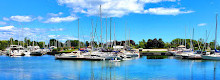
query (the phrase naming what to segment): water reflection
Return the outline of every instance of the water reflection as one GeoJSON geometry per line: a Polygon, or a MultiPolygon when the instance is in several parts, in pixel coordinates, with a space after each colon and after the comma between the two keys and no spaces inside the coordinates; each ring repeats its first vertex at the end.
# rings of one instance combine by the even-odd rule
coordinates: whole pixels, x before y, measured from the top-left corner
{"type": "Polygon", "coordinates": [[[82,61],[60,60],[55,60],[53,56],[33,57],[24,57],[18,58],[2,57],[1,55],[0,60],[0,79],[6,80],[11,79],[25,79],[29,80],[34,79],[51,79],[60,80],[64,79],[85,80],[91,79],[89,80],[125,80],[129,79],[144,80],[149,79],[153,80],[158,79],[165,79],[174,80],[178,79],[183,80],[181,79],[188,80],[204,80],[209,79],[218,80],[220,79],[218,75],[219,75],[219,61],[215,61],[193,60],[186,60],[174,59],[169,57],[164,59],[147,59],[147,57],[143,56],[138,59],[131,60],[118,62],[100,61],[82,61]]]}

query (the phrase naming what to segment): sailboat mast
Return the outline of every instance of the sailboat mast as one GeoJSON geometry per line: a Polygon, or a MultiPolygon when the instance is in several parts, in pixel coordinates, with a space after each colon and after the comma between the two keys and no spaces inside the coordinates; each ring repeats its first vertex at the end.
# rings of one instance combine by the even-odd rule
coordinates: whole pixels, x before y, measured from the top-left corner
{"type": "Polygon", "coordinates": [[[43,40],[43,48],[45,48],[45,44],[43,40]]]}
{"type": "Polygon", "coordinates": [[[94,40],[93,37],[94,39],[93,34],[93,20],[91,21],[92,27],[92,39],[91,44],[92,50],[93,52],[93,44],[94,40]]]}
{"type": "Polygon", "coordinates": [[[34,47],[34,36],[33,39],[33,44],[32,44],[34,47]]]}
{"type": "Polygon", "coordinates": [[[24,34],[23,29],[23,25],[22,28],[22,34],[23,46],[24,48],[24,35],[23,32],[24,34]]]}
{"type": "Polygon", "coordinates": [[[79,17],[78,19],[78,35],[79,45],[78,43],[79,47],[79,51],[80,49],[80,39],[79,35],[80,37],[79,28],[79,17]]]}
{"type": "Polygon", "coordinates": [[[110,16],[110,47],[112,47],[111,38],[111,26],[112,18],[110,16]]]}
{"type": "Polygon", "coordinates": [[[29,46],[29,43],[27,38],[26,43],[27,41],[27,46],[29,46]]]}
{"type": "Polygon", "coordinates": [[[207,38],[207,29],[206,31],[206,38],[205,45],[205,49],[206,51],[206,47],[207,45],[206,46],[207,38]]]}
{"type": "Polygon", "coordinates": [[[124,49],[126,48],[126,22],[125,25],[125,46],[124,44],[125,48],[124,49]]]}
{"type": "Polygon", "coordinates": [[[115,21],[114,23],[114,46],[116,46],[116,42],[115,33],[115,21]]]}
{"type": "Polygon", "coordinates": [[[101,8],[101,4],[100,7],[100,20],[101,32],[101,46],[103,49],[102,40],[102,19],[101,8]]]}
{"type": "Polygon", "coordinates": [[[10,40],[11,38],[11,45],[13,45],[12,39],[13,40],[11,36],[10,40]]]}
{"type": "Polygon", "coordinates": [[[192,39],[193,37],[191,32],[192,32],[190,29],[190,35],[191,37],[190,42],[190,46],[191,50],[192,48],[193,43],[192,45],[192,39]]]}
{"type": "Polygon", "coordinates": [[[129,47],[130,45],[130,28],[129,30],[129,47]]]}
{"type": "Polygon", "coordinates": [[[216,26],[215,39],[215,49],[216,49],[217,37],[217,17],[218,15],[216,13],[216,26]]]}
{"type": "Polygon", "coordinates": [[[193,27],[193,32],[192,43],[192,49],[194,50],[193,42],[194,36],[194,29],[193,27]]]}
{"type": "Polygon", "coordinates": [[[18,41],[18,45],[19,47],[19,43],[20,33],[17,34],[19,34],[18,41]]]}
{"type": "Polygon", "coordinates": [[[186,26],[185,28],[185,49],[186,47],[186,26]]]}
{"type": "Polygon", "coordinates": [[[106,17],[106,48],[108,48],[108,44],[107,37],[107,15],[106,17]]]}

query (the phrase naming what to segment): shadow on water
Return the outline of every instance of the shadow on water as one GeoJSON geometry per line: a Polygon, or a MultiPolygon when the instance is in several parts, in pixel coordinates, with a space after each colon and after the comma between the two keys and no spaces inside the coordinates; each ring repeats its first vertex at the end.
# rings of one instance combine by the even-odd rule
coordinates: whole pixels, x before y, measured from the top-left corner
{"type": "Polygon", "coordinates": [[[78,75],[78,76],[74,78],[79,80],[81,79],[85,79],[96,80],[98,79],[99,80],[117,80],[116,74],[118,73],[114,71],[118,70],[116,69],[121,66],[121,62],[117,62],[103,61],[90,61],[74,60],[75,61],[69,60],[57,60],[55,61],[61,64],[59,65],[64,65],[65,67],[66,68],[71,67],[72,70],[70,71],[74,71],[75,74],[78,75]],[[69,64],[73,64],[72,66],[69,64]],[[69,67],[66,67],[67,66],[69,67]]]}
{"type": "Polygon", "coordinates": [[[199,78],[203,77],[202,78],[202,80],[208,80],[206,79],[210,80],[210,79],[214,80],[218,80],[219,78],[219,77],[215,75],[219,75],[219,70],[216,70],[219,68],[220,61],[212,60],[194,60],[180,59],[176,59],[182,63],[190,63],[190,80],[197,80],[198,78],[198,74],[199,74],[203,75],[199,78]]]}

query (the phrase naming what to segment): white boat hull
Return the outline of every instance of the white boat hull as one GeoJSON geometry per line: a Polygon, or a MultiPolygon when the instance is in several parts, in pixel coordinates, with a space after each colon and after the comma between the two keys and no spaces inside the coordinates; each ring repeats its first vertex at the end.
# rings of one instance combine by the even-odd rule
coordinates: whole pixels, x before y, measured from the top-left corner
{"type": "Polygon", "coordinates": [[[220,60],[220,55],[202,55],[202,59],[209,60],[220,60]]]}

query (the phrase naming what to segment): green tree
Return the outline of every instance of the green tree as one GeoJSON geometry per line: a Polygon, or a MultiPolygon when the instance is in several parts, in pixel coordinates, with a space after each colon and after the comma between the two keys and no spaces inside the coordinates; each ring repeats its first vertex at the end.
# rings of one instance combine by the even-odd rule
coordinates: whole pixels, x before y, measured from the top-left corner
{"type": "Polygon", "coordinates": [[[145,45],[145,40],[144,39],[141,41],[139,41],[139,48],[146,48],[145,45]]]}
{"type": "Polygon", "coordinates": [[[164,44],[165,49],[166,48],[170,48],[171,46],[171,44],[167,42],[165,43],[164,44]]]}
{"type": "Polygon", "coordinates": [[[152,39],[148,39],[148,40],[146,44],[146,48],[149,48],[147,49],[152,48],[153,44],[153,40],[152,39]]]}
{"type": "Polygon", "coordinates": [[[9,41],[3,40],[1,41],[0,42],[0,50],[2,50],[6,49],[9,45],[10,44],[9,41]]]}
{"type": "Polygon", "coordinates": [[[164,48],[165,44],[162,40],[161,37],[158,41],[158,48],[164,48]]]}
{"type": "Polygon", "coordinates": [[[89,42],[87,40],[85,44],[87,44],[84,46],[88,47],[89,46],[89,42]]]}

